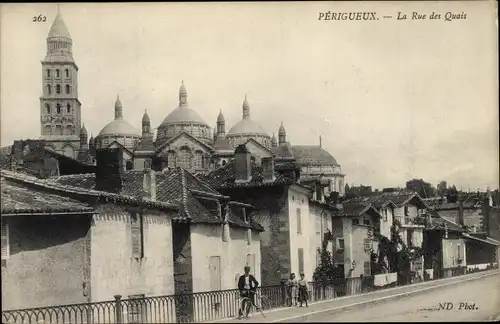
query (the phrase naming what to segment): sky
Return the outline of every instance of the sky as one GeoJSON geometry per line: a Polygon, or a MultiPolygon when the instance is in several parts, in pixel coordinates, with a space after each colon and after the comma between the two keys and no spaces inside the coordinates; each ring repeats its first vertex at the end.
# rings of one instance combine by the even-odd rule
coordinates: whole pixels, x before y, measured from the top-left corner
{"type": "MultiPolygon", "coordinates": [[[[183,79],[188,92],[189,103],[211,127],[215,127],[217,115],[222,110],[226,120],[226,131],[241,119],[243,98],[248,95],[251,117],[273,135],[282,121],[287,131],[287,140],[293,145],[308,144],[317,146],[322,135],[322,146],[337,159],[349,185],[370,185],[374,188],[405,186],[407,180],[420,177],[434,185],[443,180],[465,190],[499,188],[498,88],[498,28],[496,18],[496,2],[421,2],[221,3],[119,3],[60,4],[60,10],[73,40],[73,55],[79,67],[79,95],[85,127],[95,136],[114,116],[114,103],[118,93],[123,105],[124,118],[139,129],[142,115],[146,109],[155,128],[177,105],[179,88],[183,79]],[[376,12],[379,21],[318,20],[319,14],[327,12],[376,12]],[[433,12],[444,15],[448,12],[467,18],[450,21],[427,18],[433,12]],[[426,20],[411,20],[412,12],[426,13],[426,20]],[[399,11],[411,19],[396,20],[399,11]]],[[[40,134],[39,99],[42,89],[42,70],[40,62],[46,54],[46,37],[57,12],[57,4],[0,4],[0,80],[1,146],[11,145],[15,139],[39,138],[40,134]],[[33,16],[47,16],[47,22],[33,23],[33,16]]]]}

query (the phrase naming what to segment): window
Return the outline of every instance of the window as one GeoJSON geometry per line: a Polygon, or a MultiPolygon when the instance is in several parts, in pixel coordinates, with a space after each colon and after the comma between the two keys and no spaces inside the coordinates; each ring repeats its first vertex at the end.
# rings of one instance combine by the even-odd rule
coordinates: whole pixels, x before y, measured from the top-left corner
{"type": "Polygon", "coordinates": [[[144,257],[144,252],[143,229],[143,214],[133,213],[131,215],[131,230],[132,246],[132,250],[133,258],[140,259],[144,257]]]}
{"type": "Polygon", "coordinates": [[[336,250],[344,250],[345,247],[344,238],[336,238],[336,250]]]}
{"type": "Polygon", "coordinates": [[[364,248],[365,252],[367,252],[371,250],[372,248],[372,240],[368,238],[365,238],[364,241],[364,248]]]}
{"type": "Polygon", "coordinates": [[[191,162],[192,158],[191,157],[191,153],[189,149],[185,147],[183,148],[181,148],[177,156],[177,161],[176,165],[182,168],[187,169],[191,169],[191,162]]]}
{"type": "Polygon", "coordinates": [[[144,318],[143,318],[145,310],[145,305],[144,300],[145,296],[146,295],[143,294],[139,295],[133,295],[129,296],[129,303],[127,303],[128,323],[135,324],[143,323],[144,322],[144,318]]]}
{"type": "Polygon", "coordinates": [[[384,208],[384,221],[387,222],[388,220],[388,212],[387,208],[384,208]]]}
{"type": "Polygon", "coordinates": [[[352,221],[352,225],[359,225],[359,219],[355,218],[353,218],[352,221]]]}
{"type": "Polygon", "coordinates": [[[69,77],[69,69],[65,69],[65,74],[68,79],[69,77]]]}
{"type": "Polygon", "coordinates": [[[404,209],[404,216],[409,216],[409,213],[408,206],[409,205],[405,204],[404,209]]]}
{"type": "Polygon", "coordinates": [[[56,106],[56,111],[59,115],[61,112],[61,104],[57,103],[56,106]]]}
{"type": "Polygon", "coordinates": [[[51,85],[47,85],[47,89],[49,96],[52,92],[51,85]]]}
{"type": "Polygon", "coordinates": [[[49,69],[46,70],[46,75],[47,77],[51,77],[51,70],[49,69]]]}
{"type": "Polygon", "coordinates": [[[46,125],[44,126],[43,135],[52,135],[52,127],[50,125],[46,125]]]}
{"type": "Polygon", "coordinates": [[[299,274],[304,272],[304,252],[303,248],[298,248],[298,258],[299,274]]]}
{"type": "Polygon", "coordinates": [[[50,114],[51,112],[50,106],[47,102],[45,105],[46,113],[50,114]]]}
{"type": "Polygon", "coordinates": [[[70,92],[70,85],[65,85],[65,90],[66,94],[69,94],[70,92]]]}
{"type": "Polygon", "coordinates": [[[133,168],[133,162],[131,160],[127,160],[126,163],[126,170],[132,170],[133,168]]]}
{"type": "Polygon", "coordinates": [[[5,260],[9,259],[10,253],[9,231],[9,229],[8,224],[4,221],[2,221],[1,226],[1,260],[5,260]]]}
{"type": "Polygon", "coordinates": [[[364,218],[363,223],[365,225],[370,225],[370,220],[368,218],[364,218]]]}
{"type": "Polygon", "coordinates": [[[203,167],[203,153],[198,151],[195,153],[194,166],[194,167],[196,170],[204,168],[203,167]]]}
{"type": "Polygon", "coordinates": [[[457,256],[457,257],[460,261],[462,259],[461,246],[460,244],[457,244],[457,253],[458,251],[457,256]]]}
{"type": "Polygon", "coordinates": [[[58,69],[56,69],[56,77],[59,78],[60,76],[60,70],[58,69]]]}
{"type": "Polygon", "coordinates": [[[59,94],[61,93],[61,87],[58,83],[56,86],[56,93],[59,94]]]}
{"type": "Polygon", "coordinates": [[[407,234],[407,246],[413,246],[413,236],[414,232],[415,231],[408,229],[407,234]]]}
{"type": "Polygon", "coordinates": [[[174,168],[175,166],[175,153],[173,152],[168,152],[167,160],[167,164],[169,168],[174,168]]]}
{"type": "Polygon", "coordinates": [[[366,276],[371,276],[371,265],[370,261],[364,261],[363,266],[364,266],[363,269],[364,267],[363,273],[364,271],[363,275],[366,276]]]}
{"type": "Polygon", "coordinates": [[[71,104],[68,103],[66,109],[67,107],[67,113],[71,113],[71,104]]]}
{"type": "Polygon", "coordinates": [[[321,247],[319,246],[317,246],[316,251],[316,267],[318,267],[321,263],[321,247]]]}
{"type": "Polygon", "coordinates": [[[297,232],[298,234],[302,234],[302,230],[301,215],[301,209],[299,208],[296,209],[297,225],[297,232]]]}

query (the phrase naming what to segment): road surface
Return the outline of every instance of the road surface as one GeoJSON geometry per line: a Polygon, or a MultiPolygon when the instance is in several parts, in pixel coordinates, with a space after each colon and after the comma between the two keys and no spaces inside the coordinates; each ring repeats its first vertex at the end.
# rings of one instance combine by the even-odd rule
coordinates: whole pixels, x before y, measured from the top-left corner
{"type": "Polygon", "coordinates": [[[299,318],[278,321],[280,322],[348,322],[352,321],[361,322],[404,322],[423,321],[427,322],[434,321],[479,321],[492,320],[500,316],[500,275],[493,275],[481,279],[463,282],[417,294],[357,307],[353,309],[325,311],[299,318]],[[441,302],[442,308],[438,309],[441,302]]]}

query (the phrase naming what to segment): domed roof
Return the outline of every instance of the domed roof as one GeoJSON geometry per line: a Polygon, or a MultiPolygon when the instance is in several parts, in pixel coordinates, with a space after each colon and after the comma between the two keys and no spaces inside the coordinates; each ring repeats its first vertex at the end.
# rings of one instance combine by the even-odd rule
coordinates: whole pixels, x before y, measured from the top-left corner
{"type": "Polygon", "coordinates": [[[269,136],[266,132],[260,125],[249,118],[245,118],[236,123],[229,131],[227,135],[252,134],[257,134],[262,135],[269,136]]]}
{"type": "Polygon", "coordinates": [[[84,123],[80,131],[80,133],[83,135],[87,135],[88,133],[87,134],[87,130],[86,128],[84,123]]]}
{"type": "Polygon", "coordinates": [[[281,122],[281,125],[280,125],[278,134],[281,135],[286,135],[286,131],[284,127],[283,122],[281,122]]]}
{"type": "Polygon", "coordinates": [[[147,115],[147,110],[145,110],[142,120],[143,123],[148,123],[150,122],[150,118],[148,114],[147,115]]]}
{"type": "Polygon", "coordinates": [[[208,125],[205,122],[197,112],[192,109],[185,107],[179,107],[174,110],[163,120],[162,125],[167,124],[171,124],[184,122],[188,122],[199,123],[204,125],[208,125]]]}
{"type": "Polygon", "coordinates": [[[250,118],[250,109],[246,95],[243,104],[243,118],[232,127],[227,134],[228,136],[235,135],[246,134],[259,135],[263,135],[269,137],[266,131],[257,123],[250,118]]]}
{"type": "Polygon", "coordinates": [[[336,160],[330,153],[319,146],[305,145],[297,145],[292,147],[293,155],[296,159],[297,164],[303,166],[309,165],[330,166],[339,166],[336,160]]]}
{"type": "Polygon", "coordinates": [[[183,123],[196,123],[204,125],[208,127],[204,120],[200,117],[198,113],[192,109],[188,107],[187,96],[187,91],[182,80],[182,84],[179,90],[179,106],[168,115],[163,121],[160,126],[165,125],[183,123]]]}
{"type": "Polygon", "coordinates": [[[140,137],[141,136],[141,132],[131,125],[130,123],[123,119],[115,119],[109,123],[100,131],[99,136],[108,135],[115,135],[132,136],[136,136],[140,137]]]}
{"type": "Polygon", "coordinates": [[[115,104],[115,119],[106,125],[100,132],[98,136],[108,135],[111,136],[136,136],[141,137],[141,132],[124,119],[122,114],[123,108],[118,95],[115,104]]]}

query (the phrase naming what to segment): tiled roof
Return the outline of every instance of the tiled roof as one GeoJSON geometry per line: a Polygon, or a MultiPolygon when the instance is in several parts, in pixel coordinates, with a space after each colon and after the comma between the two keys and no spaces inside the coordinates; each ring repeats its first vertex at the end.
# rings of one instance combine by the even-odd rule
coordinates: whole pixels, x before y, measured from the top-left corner
{"type": "Polygon", "coordinates": [[[217,169],[202,177],[202,178],[207,184],[216,189],[229,188],[243,188],[258,187],[293,184],[293,181],[277,172],[275,172],[275,180],[268,182],[263,181],[262,167],[258,166],[253,162],[251,164],[251,180],[244,183],[236,183],[235,180],[234,159],[225,165],[217,169]]]}
{"type": "MultiPolygon", "coordinates": [[[[166,202],[180,206],[182,206],[182,213],[181,218],[189,219],[192,223],[208,223],[221,224],[222,220],[203,205],[203,203],[195,196],[202,195],[218,198],[224,198],[221,194],[212,188],[206,183],[193,175],[189,172],[180,168],[174,168],[164,172],[155,172],[156,190],[156,197],[157,201],[166,202]]],[[[142,194],[143,174],[143,170],[129,170],[124,172],[122,194],[133,196],[138,196],[142,194]]],[[[70,175],[51,178],[55,182],[62,184],[89,189],[95,188],[95,174],[82,174],[80,175],[70,175]]]]}
{"type": "Polygon", "coordinates": [[[428,211],[427,211],[431,216],[430,220],[430,224],[426,224],[426,230],[443,230],[447,227],[449,231],[453,231],[464,232],[464,229],[458,224],[440,216],[438,212],[432,209],[428,209],[428,211]]]}
{"type": "MultiPolygon", "coordinates": [[[[58,183],[54,178],[46,179],[40,179],[35,177],[6,170],[1,170],[1,175],[4,180],[29,185],[35,188],[44,189],[48,189],[65,194],[73,194],[94,197],[98,199],[104,199],[112,201],[132,204],[145,205],[149,207],[172,211],[178,209],[178,206],[169,202],[153,201],[144,199],[140,196],[121,194],[117,194],[96,190],[82,186],[78,186],[65,183],[58,183]]],[[[89,179],[85,179],[88,185],[89,179]]],[[[83,175],[73,175],[79,177],[83,175]]],[[[64,176],[68,178],[72,176],[64,176]]]]}
{"type": "Polygon", "coordinates": [[[74,199],[69,198],[56,194],[49,193],[45,190],[40,190],[35,188],[29,187],[24,183],[16,183],[7,179],[2,183],[1,194],[1,214],[38,213],[49,213],[72,212],[92,212],[93,208],[86,204],[74,199]]]}
{"type": "Polygon", "coordinates": [[[371,205],[376,208],[379,209],[386,206],[386,205],[391,204],[395,205],[390,198],[390,197],[382,195],[377,195],[379,196],[374,196],[360,197],[352,198],[345,201],[347,203],[351,203],[351,202],[363,204],[367,206],[371,205]]]}
{"type": "Polygon", "coordinates": [[[275,147],[272,147],[271,150],[275,155],[277,159],[284,158],[295,159],[292,146],[288,143],[275,147]]]}
{"type": "Polygon", "coordinates": [[[308,165],[331,166],[340,166],[332,155],[322,148],[318,146],[306,145],[298,145],[292,147],[294,157],[299,165],[308,165]]]}
{"type": "Polygon", "coordinates": [[[358,216],[360,215],[370,208],[370,206],[361,203],[353,202],[342,203],[342,209],[340,210],[338,209],[333,213],[337,216],[358,216]]]}

